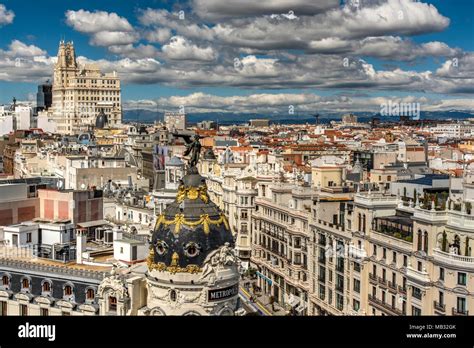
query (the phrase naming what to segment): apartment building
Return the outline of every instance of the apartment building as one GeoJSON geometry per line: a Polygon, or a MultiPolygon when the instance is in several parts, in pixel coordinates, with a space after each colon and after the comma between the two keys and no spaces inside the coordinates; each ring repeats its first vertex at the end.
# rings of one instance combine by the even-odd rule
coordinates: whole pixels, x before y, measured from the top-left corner
{"type": "MultiPolygon", "coordinates": [[[[258,270],[259,284],[264,292],[273,296],[277,302],[302,314],[315,315],[467,315],[474,310],[474,259],[472,253],[474,226],[470,201],[437,201],[430,204],[419,200],[415,203],[403,201],[400,196],[376,192],[338,193],[336,187],[310,191],[300,189],[305,194],[299,194],[295,186],[270,185],[264,194],[261,190],[256,199],[256,207],[252,215],[252,262],[258,270]]],[[[472,185],[465,182],[465,189],[472,185]]]]}

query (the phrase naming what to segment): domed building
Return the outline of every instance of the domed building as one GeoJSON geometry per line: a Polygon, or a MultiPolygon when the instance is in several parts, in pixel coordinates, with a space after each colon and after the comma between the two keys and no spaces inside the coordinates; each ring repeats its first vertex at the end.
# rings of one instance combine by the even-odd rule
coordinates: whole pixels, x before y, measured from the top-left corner
{"type": "Polygon", "coordinates": [[[233,248],[235,243],[226,218],[216,205],[209,199],[204,178],[197,173],[189,173],[183,177],[176,199],[157,219],[148,260],[148,271],[146,275],[148,288],[147,306],[151,315],[232,315],[237,308],[239,274],[237,260],[233,248]]]}
{"type": "MultiPolygon", "coordinates": [[[[188,165],[187,171],[179,185],[176,197],[157,218],[155,227],[151,238],[150,249],[145,269],[141,270],[137,268],[126,275],[119,276],[115,272],[111,277],[105,278],[99,294],[103,308],[109,308],[107,300],[110,296],[125,315],[233,315],[239,306],[238,296],[239,290],[239,262],[234,250],[234,241],[227,218],[209,198],[205,180],[198,172],[197,167],[188,165]]],[[[199,159],[199,153],[193,152],[193,159],[199,159]]]]}

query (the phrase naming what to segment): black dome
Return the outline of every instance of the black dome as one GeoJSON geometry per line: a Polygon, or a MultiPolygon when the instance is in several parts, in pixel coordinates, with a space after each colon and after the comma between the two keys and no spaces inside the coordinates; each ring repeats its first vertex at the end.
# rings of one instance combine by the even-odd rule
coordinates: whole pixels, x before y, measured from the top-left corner
{"type": "Polygon", "coordinates": [[[105,128],[107,126],[108,122],[108,118],[106,114],[105,114],[103,110],[101,110],[101,111],[97,117],[96,119],[95,126],[96,128],[101,129],[105,128]]]}
{"type": "Polygon", "coordinates": [[[148,261],[148,265],[150,269],[166,270],[172,272],[198,272],[202,267],[207,256],[213,251],[228,243],[233,247],[234,243],[232,234],[227,219],[218,207],[209,199],[204,178],[195,171],[188,172],[183,178],[175,201],[168,205],[164,213],[157,217],[157,222],[152,237],[152,244],[148,261]]]}

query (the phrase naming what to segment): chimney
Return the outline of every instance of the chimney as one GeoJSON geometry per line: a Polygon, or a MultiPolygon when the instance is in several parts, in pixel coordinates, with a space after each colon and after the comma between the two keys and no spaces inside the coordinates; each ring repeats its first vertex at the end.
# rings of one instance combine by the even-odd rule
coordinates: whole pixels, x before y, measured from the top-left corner
{"type": "Polygon", "coordinates": [[[83,254],[86,250],[87,236],[87,229],[81,228],[76,228],[76,263],[78,264],[82,264],[83,262],[83,254]]]}

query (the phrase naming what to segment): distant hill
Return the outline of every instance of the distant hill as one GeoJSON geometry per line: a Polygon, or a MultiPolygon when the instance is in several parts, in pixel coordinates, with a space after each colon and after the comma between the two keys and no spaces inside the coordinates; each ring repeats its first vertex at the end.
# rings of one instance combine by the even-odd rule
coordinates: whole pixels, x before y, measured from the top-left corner
{"type": "MultiPolygon", "coordinates": [[[[251,119],[261,118],[262,119],[270,119],[274,123],[290,124],[291,123],[295,124],[314,123],[316,118],[308,114],[292,115],[285,114],[281,115],[267,115],[248,113],[216,113],[199,113],[187,115],[188,122],[193,123],[199,122],[205,120],[210,120],[217,121],[221,124],[241,124],[246,123],[251,119]]],[[[124,110],[124,121],[150,123],[152,123],[157,120],[163,120],[163,113],[159,112],[142,109],[136,110],[124,110]]],[[[474,111],[449,110],[451,111],[422,111],[420,119],[442,120],[453,119],[462,119],[474,117],[474,111]]],[[[366,122],[370,121],[372,117],[379,117],[381,121],[398,121],[399,117],[394,117],[380,116],[372,112],[353,112],[357,115],[360,122],[366,122]]],[[[340,120],[344,113],[323,112],[319,112],[320,116],[319,119],[320,123],[327,123],[332,120],[340,120]]]]}

